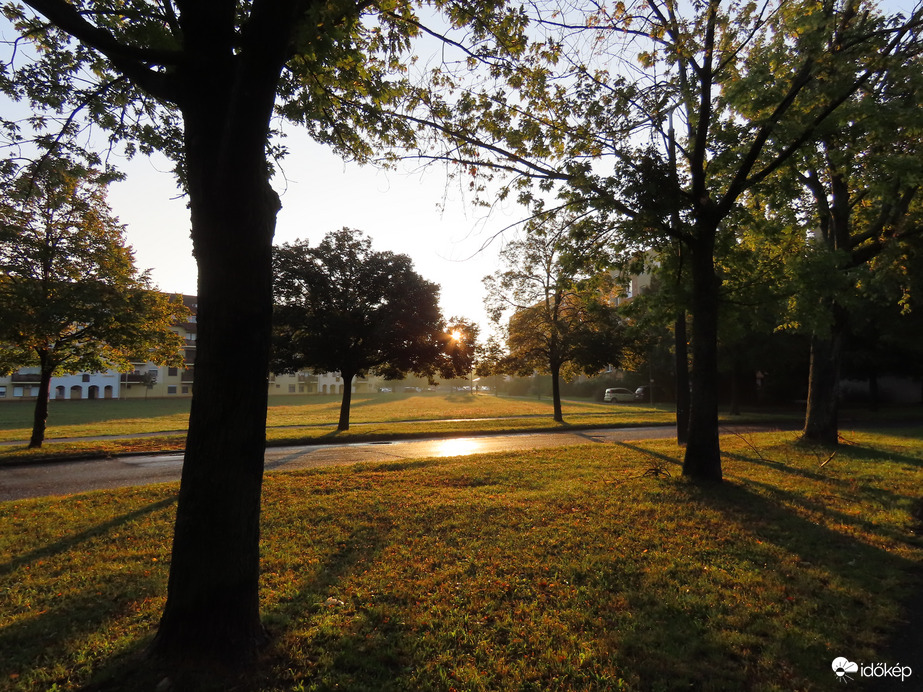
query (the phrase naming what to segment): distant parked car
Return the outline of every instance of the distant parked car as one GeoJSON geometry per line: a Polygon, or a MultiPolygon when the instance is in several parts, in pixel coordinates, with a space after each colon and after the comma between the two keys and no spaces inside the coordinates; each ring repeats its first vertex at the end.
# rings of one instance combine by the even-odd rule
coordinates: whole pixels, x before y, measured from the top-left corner
{"type": "MultiPolygon", "coordinates": [[[[634,400],[640,402],[645,402],[650,403],[652,400],[651,386],[645,385],[637,388],[634,393],[634,400]]],[[[653,389],[653,401],[658,401],[663,400],[663,393],[661,389],[655,386],[653,389]]]]}
{"type": "Polygon", "coordinates": [[[379,392],[384,393],[388,393],[392,392],[392,389],[387,387],[381,387],[380,389],[379,387],[379,392]]]}
{"type": "Polygon", "coordinates": [[[607,388],[603,397],[605,402],[631,402],[635,400],[635,395],[630,390],[623,388],[607,388]]]}

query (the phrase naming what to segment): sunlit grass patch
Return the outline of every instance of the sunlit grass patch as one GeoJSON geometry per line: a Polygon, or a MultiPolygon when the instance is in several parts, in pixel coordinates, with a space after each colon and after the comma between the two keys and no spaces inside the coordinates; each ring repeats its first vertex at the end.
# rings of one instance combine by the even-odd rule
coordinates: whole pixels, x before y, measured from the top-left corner
{"type": "MultiPolygon", "coordinates": [[[[827,689],[836,683],[829,664],[839,654],[855,660],[887,660],[888,635],[899,618],[902,600],[915,585],[911,572],[923,553],[909,510],[919,491],[923,445],[910,435],[849,433],[847,445],[831,460],[794,444],[790,432],[723,438],[726,483],[700,486],[681,478],[680,451],[668,441],[586,445],[566,449],[271,474],[265,478],[261,584],[264,617],[274,637],[245,688],[271,690],[382,689],[386,690],[603,689],[827,689]],[[662,473],[645,475],[656,461],[662,473]]],[[[0,648],[16,652],[0,669],[0,689],[71,688],[148,641],[163,602],[175,485],[165,486],[0,504],[4,533],[0,547],[0,648]]]]}

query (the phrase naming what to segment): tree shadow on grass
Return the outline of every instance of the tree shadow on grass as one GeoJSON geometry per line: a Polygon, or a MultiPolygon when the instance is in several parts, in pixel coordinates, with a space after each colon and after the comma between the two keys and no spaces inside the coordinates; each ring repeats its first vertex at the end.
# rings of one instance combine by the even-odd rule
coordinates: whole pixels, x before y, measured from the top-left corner
{"type": "Polygon", "coordinates": [[[303,684],[307,688],[318,685],[320,689],[386,689],[390,680],[399,677],[402,664],[400,652],[406,646],[397,623],[391,622],[388,608],[377,603],[387,594],[345,593],[341,583],[363,572],[375,561],[388,544],[392,519],[377,510],[363,512],[364,520],[348,526],[348,534],[322,549],[325,553],[320,562],[308,569],[294,596],[272,605],[266,613],[266,621],[274,641],[263,662],[263,671],[313,671],[311,680],[291,680],[292,685],[303,684]],[[300,633],[306,629],[311,632],[306,641],[300,633]]]}
{"type": "Polygon", "coordinates": [[[16,652],[1,657],[0,680],[30,679],[39,670],[34,686],[59,684],[64,689],[90,675],[96,667],[103,671],[115,666],[126,657],[137,656],[146,645],[143,640],[127,645],[119,652],[102,654],[99,643],[86,645],[87,641],[103,637],[112,623],[123,623],[135,616],[145,618],[143,604],[163,593],[164,577],[139,561],[97,566],[74,579],[72,563],[80,564],[83,544],[96,539],[101,539],[130,523],[172,506],[177,497],[171,496],[17,556],[0,566],[0,575],[9,585],[0,589],[24,602],[26,609],[0,630],[0,652],[16,652]],[[36,571],[69,570],[57,587],[63,592],[51,599],[49,594],[24,592],[24,585],[31,582],[22,572],[43,563],[36,571]],[[79,590],[72,587],[76,583],[80,585],[79,590]],[[60,565],[55,561],[64,558],[60,565]]]}
{"type": "MultiPolygon", "coordinates": [[[[738,602],[726,613],[722,604],[683,593],[683,584],[675,583],[675,589],[663,588],[663,575],[649,574],[651,594],[643,583],[632,589],[628,602],[635,616],[633,626],[620,637],[620,654],[626,657],[624,665],[637,673],[642,689],[747,689],[772,683],[772,671],[758,670],[759,658],[789,663],[792,673],[820,683],[828,675],[834,680],[830,665],[834,657],[877,647],[882,660],[887,660],[887,634],[898,622],[869,621],[870,605],[888,602],[898,608],[915,580],[916,563],[866,543],[847,533],[832,530],[801,517],[785,506],[785,501],[798,501],[798,497],[755,492],[747,485],[730,482],[708,487],[687,483],[677,484],[688,500],[720,513],[729,531],[745,530],[751,537],[743,568],[740,555],[730,559],[717,550],[713,555],[689,556],[693,562],[701,559],[710,570],[746,570],[747,576],[735,590],[738,602]],[[749,598],[765,598],[767,593],[777,593],[777,617],[752,615],[743,606],[749,598]],[[785,620],[785,612],[806,597],[812,599],[809,619],[794,623],[785,620]],[[882,592],[882,578],[895,577],[904,588],[882,592]],[[838,603],[820,594],[834,588],[844,596],[838,603]],[[780,563],[778,552],[797,559],[780,563]]],[[[803,689],[806,679],[792,680],[793,688],[803,689]]],[[[785,671],[778,671],[777,683],[784,681],[785,671]]]]}
{"type": "Polygon", "coordinates": [[[174,495],[114,518],[101,524],[87,528],[80,532],[60,539],[52,543],[17,556],[5,563],[0,564],[0,577],[7,575],[22,566],[41,559],[45,559],[73,549],[83,542],[103,535],[130,522],[171,506],[178,500],[174,495]]]}
{"type": "MultiPolygon", "coordinates": [[[[751,628],[740,626],[741,612],[724,622],[715,604],[684,604],[682,597],[661,597],[664,590],[640,584],[630,587],[629,606],[635,616],[632,627],[619,637],[619,656],[625,656],[623,665],[637,674],[641,689],[744,689],[773,683],[770,673],[753,667],[760,657],[789,662],[793,671],[808,675],[815,685],[834,678],[829,664],[837,655],[856,656],[863,650],[877,661],[904,662],[901,630],[923,604],[909,596],[920,588],[920,564],[863,540],[864,534],[919,547],[919,540],[910,532],[875,524],[860,514],[847,514],[824,505],[823,501],[764,482],[735,480],[709,485],[680,482],[675,485],[691,501],[721,513],[729,531],[745,531],[750,537],[753,584],[742,583],[738,589],[780,590],[778,622],[754,621],[751,628]],[[813,615],[795,625],[784,624],[784,611],[796,605],[788,599],[810,597],[817,594],[813,615]],[[884,621],[869,614],[877,605],[905,613],[902,619],[884,621]],[[794,510],[799,506],[826,519],[818,524],[794,510]],[[823,595],[832,589],[844,596],[838,604],[823,595]],[[780,566],[780,554],[789,558],[780,566]]],[[[732,455],[737,459],[808,479],[847,487],[851,483],[761,459],[732,455]]],[[[884,489],[849,487],[849,491],[884,504],[912,499],[884,489]]],[[[663,464],[680,464],[675,458],[628,444],[616,443],[663,464]]],[[[720,550],[710,568],[723,569],[720,550]]],[[[868,450],[856,450],[857,457],[869,458],[868,450]]],[[[803,679],[792,683],[799,688],[808,683],[803,679]]],[[[785,679],[781,670],[775,684],[785,679]]],[[[894,459],[894,455],[883,454],[882,459],[894,459]]],[[[649,575],[652,582],[658,582],[657,575],[649,575]]]]}

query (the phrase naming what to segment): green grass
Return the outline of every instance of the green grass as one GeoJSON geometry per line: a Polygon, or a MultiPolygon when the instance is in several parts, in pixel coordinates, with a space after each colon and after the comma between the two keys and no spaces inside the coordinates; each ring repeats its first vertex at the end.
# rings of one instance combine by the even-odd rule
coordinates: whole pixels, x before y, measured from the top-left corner
{"type": "MultiPolygon", "coordinates": [[[[913,570],[923,556],[923,543],[912,526],[911,507],[919,497],[923,430],[916,428],[874,433],[844,432],[850,442],[822,467],[829,454],[794,444],[792,433],[723,437],[726,483],[704,487],[681,479],[676,446],[666,442],[579,446],[567,449],[269,474],[265,481],[262,556],[262,610],[273,640],[249,675],[233,682],[239,690],[674,690],[828,690],[836,685],[830,662],[839,655],[858,661],[908,662],[889,659],[888,640],[901,616],[901,603],[914,588],[913,570]]],[[[0,504],[0,690],[75,689],[95,679],[114,678],[104,689],[151,689],[168,672],[139,667],[134,657],[150,639],[164,602],[176,484],[0,504]]]]}
{"type": "MultiPolygon", "coordinates": [[[[50,401],[47,437],[79,437],[181,431],[187,428],[190,399],[168,399],[130,400],[50,401]]],[[[376,394],[354,394],[351,409],[351,422],[358,424],[414,420],[418,421],[451,418],[478,418],[502,416],[551,416],[551,402],[546,398],[540,400],[464,394],[376,394]]],[[[268,427],[335,425],[339,417],[340,396],[310,396],[270,397],[267,419],[268,427]]],[[[0,441],[28,439],[32,425],[33,401],[0,404],[0,441]]],[[[635,411],[636,407],[580,402],[566,402],[565,414],[581,416],[589,414],[608,416],[635,411]]]]}
{"type": "MultiPolygon", "coordinates": [[[[351,409],[351,430],[340,433],[335,429],[339,413],[339,396],[271,397],[267,417],[267,438],[270,444],[350,442],[458,434],[548,430],[589,426],[670,424],[674,413],[666,406],[616,405],[574,401],[564,402],[565,425],[554,423],[550,400],[497,397],[485,395],[421,393],[355,395],[351,409]]],[[[78,438],[67,442],[46,442],[40,450],[28,450],[25,444],[0,446],[0,463],[42,461],[51,458],[76,458],[153,451],[180,450],[184,446],[189,400],[51,401],[47,438],[78,438]],[[126,437],[145,433],[154,437],[130,438],[126,437]],[[80,439],[106,436],[100,440],[80,439]]],[[[0,404],[0,442],[28,440],[31,430],[32,405],[24,402],[0,404]]]]}

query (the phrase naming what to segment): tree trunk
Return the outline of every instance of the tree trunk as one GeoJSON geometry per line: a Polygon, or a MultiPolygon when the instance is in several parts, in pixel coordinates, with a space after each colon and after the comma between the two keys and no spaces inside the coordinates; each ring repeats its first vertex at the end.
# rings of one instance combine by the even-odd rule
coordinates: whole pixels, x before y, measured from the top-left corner
{"type": "Polygon", "coordinates": [[[693,363],[689,434],[684,459],[683,474],[697,480],[720,481],[722,477],[718,425],[717,387],[718,363],[717,335],[718,331],[718,282],[713,262],[715,226],[701,224],[698,241],[691,245],[693,335],[693,363]]]}
{"type": "Polygon", "coordinates": [[[560,364],[552,364],[550,369],[551,373],[551,377],[553,406],[553,418],[555,422],[563,423],[563,417],[560,393],[560,364]]]}
{"type": "Polygon", "coordinates": [[[178,501],[167,601],[151,652],[179,664],[217,664],[235,668],[251,660],[267,637],[260,621],[258,596],[260,504],[264,454],[272,306],[271,244],[280,200],[269,185],[265,149],[275,83],[221,85],[222,75],[209,73],[197,83],[202,93],[188,95],[184,115],[186,150],[185,162],[191,212],[194,252],[198,263],[197,354],[185,458],[178,501]]]}
{"type": "Polygon", "coordinates": [[[48,414],[50,391],[50,383],[52,375],[52,369],[47,362],[47,354],[40,354],[40,380],[39,391],[34,411],[32,433],[28,448],[32,449],[41,447],[44,441],[48,414]]]}
{"type": "Polygon", "coordinates": [[[344,389],[342,397],[337,431],[343,431],[349,430],[350,424],[351,389],[353,380],[355,376],[352,372],[341,371],[342,378],[344,382],[344,389]]]}
{"type": "Polygon", "coordinates": [[[807,408],[805,424],[801,439],[806,442],[836,447],[839,438],[838,419],[839,377],[842,337],[839,327],[835,325],[829,337],[813,336],[811,342],[811,350],[807,408]]]}
{"type": "Polygon", "coordinates": [[[676,421],[677,445],[686,445],[688,438],[690,397],[689,384],[688,351],[686,324],[686,312],[682,309],[677,315],[675,323],[675,361],[676,383],[676,421]]]}

